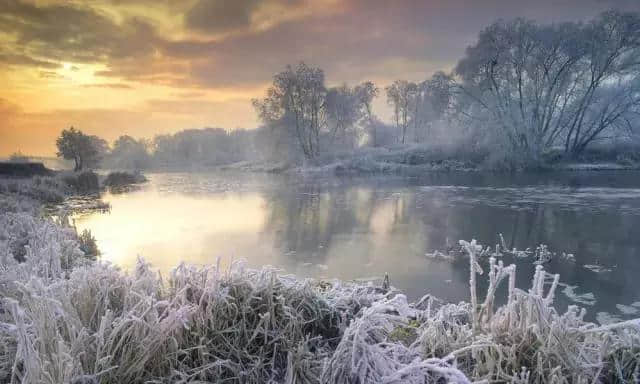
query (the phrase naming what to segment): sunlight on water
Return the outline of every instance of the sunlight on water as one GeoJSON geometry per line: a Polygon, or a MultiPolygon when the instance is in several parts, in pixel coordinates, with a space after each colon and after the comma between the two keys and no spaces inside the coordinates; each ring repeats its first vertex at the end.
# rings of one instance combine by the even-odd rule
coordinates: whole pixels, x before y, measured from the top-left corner
{"type": "Polygon", "coordinates": [[[141,256],[160,269],[166,271],[184,261],[201,264],[210,263],[218,256],[232,256],[246,253],[260,247],[262,239],[261,230],[265,219],[264,200],[256,194],[247,194],[240,196],[232,196],[224,195],[205,198],[197,198],[176,194],[161,194],[156,191],[145,190],[121,195],[108,195],[103,199],[111,205],[111,213],[76,217],[76,224],[80,230],[90,229],[100,245],[103,259],[129,269],[134,265],[137,256],[141,256]]]}

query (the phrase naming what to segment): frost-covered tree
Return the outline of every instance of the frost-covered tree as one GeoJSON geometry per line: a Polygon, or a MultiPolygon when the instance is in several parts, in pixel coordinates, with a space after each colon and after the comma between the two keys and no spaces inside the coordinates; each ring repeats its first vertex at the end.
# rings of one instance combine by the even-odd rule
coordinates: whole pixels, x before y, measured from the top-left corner
{"type": "Polygon", "coordinates": [[[110,165],[115,168],[132,169],[142,169],[147,168],[150,164],[150,156],[149,151],[151,144],[145,140],[137,140],[132,137],[127,135],[122,135],[113,143],[113,147],[109,156],[110,165]]]}
{"type": "Polygon", "coordinates": [[[419,83],[415,83],[402,80],[398,80],[386,88],[387,99],[388,103],[393,109],[393,119],[398,132],[398,142],[406,143],[409,129],[413,131],[413,136],[416,142],[424,141],[431,126],[435,122],[444,118],[444,114],[448,111],[451,97],[452,77],[442,72],[437,72],[431,78],[419,83]]]}
{"type": "Polygon", "coordinates": [[[355,128],[356,124],[362,117],[363,112],[361,108],[361,104],[355,89],[345,84],[341,86],[332,88],[327,91],[326,98],[327,121],[329,126],[329,130],[332,142],[335,141],[337,135],[341,135],[345,139],[350,129],[353,137],[355,135],[355,128]]]}
{"type": "Polygon", "coordinates": [[[78,171],[88,167],[96,167],[108,149],[106,141],[96,136],[87,135],[81,131],[71,127],[70,129],[62,131],[56,142],[57,150],[58,148],[57,156],[61,157],[65,159],[74,161],[74,170],[78,171]]]}
{"type": "Polygon", "coordinates": [[[360,108],[362,112],[363,125],[365,125],[370,136],[372,146],[377,146],[377,138],[376,125],[374,122],[375,117],[373,113],[372,106],[373,99],[375,99],[379,94],[379,89],[372,81],[366,81],[354,87],[354,93],[357,99],[360,108]]]}
{"type": "Polygon", "coordinates": [[[416,95],[419,87],[414,83],[403,80],[397,80],[385,88],[388,103],[393,109],[393,116],[394,122],[398,131],[398,141],[404,144],[406,139],[407,129],[409,126],[411,112],[414,108],[416,95]]]}
{"type": "Polygon", "coordinates": [[[432,77],[425,81],[424,86],[426,88],[429,99],[429,102],[432,115],[432,120],[440,120],[444,118],[449,111],[451,102],[453,95],[452,89],[453,87],[453,79],[451,75],[446,74],[439,70],[438,72],[434,73],[432,77]]]}
{"type": "MultiPolygon", "coordinates": [[[[155,137],[151,146],[154,150],[152,157],[152,161],[161,166],[215,165],[226,164],[242,160],[251,139],[241,130],[227,130],[220,128],[205,128],[203,129],[187,129],[173,134],[159,135],[155,137]]],[[[139,159],[144,159],[142,152],[145,143],[137,143],[137,151],[141,151],[139,159]]]]}
{"type": "Polygon", "coordinates": [[[341,135],[346,142],[353,144],[361,138],[364,134],[369,133],[372,137],[372,139],[375,143],[375,132],[371,132],[373,118],[372,103],[373,99],[377,96],[378,90],[372,82],[366,82],[350,88],[346,83],[338,87],[330,88],[327,93],[326,98],[327,123],[331,142],[334,143],[337,135],[341,135]]]}
{"type": "Polygon", "coordinates": [[[626,124],[630,116],[636,113],[639,105],[638,82],[640,75],[640,18],[637,14],[608,11],[589,23],[568,23],[541,25],[522,19],[507,22],[501,21],[493,24],[481,32],[477,43],[467,49],[465,56],[454,69],[460,80],[462,95],[467,98],[472,117],[498,127],[513,151],[524,154],[534,161],[546,150],[553,146],[562,144],[567,155],[578,155],[592,142],[617,125],[626,124]]]}
{"type": "Polygon", "coordinates": [[[326,98],[327,92],[324,82],[324,73],[321,69],[308,66],[304,63],[300,63],[294,70],[291,66],[287,66],[286,70],[275,75],[272,86],[267,90],[266,96],[263,100],[254,99],[253,103],[262,121],[267,125],[285,127],[292,127],[305,158],[310,159],[317,157],[320,152],[320,133],[326,126],[326,98]]]}

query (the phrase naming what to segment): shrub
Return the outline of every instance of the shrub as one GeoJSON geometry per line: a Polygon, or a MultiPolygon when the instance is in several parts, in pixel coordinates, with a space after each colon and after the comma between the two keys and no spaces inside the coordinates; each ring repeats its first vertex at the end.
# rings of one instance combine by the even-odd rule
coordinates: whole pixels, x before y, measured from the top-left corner
{"type": "Polygon", "coordinates": [[[115,188],[124,187],[129,185],[142,183],[148,180],[141,173],[115,172],[110,172],[107,176],[103,182],[104,187],[115,188]]]}
{"type": "Polygon", "coordinates": [[[82,171],[80,172],[70,173],[62,175],[62,179],[66,184],[74,193],[79,194],[91,194],[100,192],[100,187],[98,175],[92,171],[82,171]]]}
{"type": "Polygon", "coordinates": [[[96,239],[92,234],[90,230],[85,229],[78,237],[79,248],[83,251],[84,255],[88,258],[95,259],[99,255],[99,251],[97,245],[96,239]]]}

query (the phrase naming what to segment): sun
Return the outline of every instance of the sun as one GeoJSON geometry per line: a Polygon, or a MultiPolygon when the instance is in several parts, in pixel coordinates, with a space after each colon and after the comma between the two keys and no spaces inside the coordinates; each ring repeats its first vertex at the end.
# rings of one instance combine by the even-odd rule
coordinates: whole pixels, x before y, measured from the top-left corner
{"type": "Polygon", "coordinates": [[[70,70],[72,66],[71,63],[65,62],[62,65],[64,70],[70,70]]]}

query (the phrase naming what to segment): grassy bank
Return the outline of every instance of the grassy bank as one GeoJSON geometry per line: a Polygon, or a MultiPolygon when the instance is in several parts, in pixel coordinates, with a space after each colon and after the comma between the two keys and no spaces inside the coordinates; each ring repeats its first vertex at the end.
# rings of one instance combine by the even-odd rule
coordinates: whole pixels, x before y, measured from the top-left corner
{"type": "Polygon", "coordinates": [[[509,155],[457,147],[446,147],[422,144],[391,147],[365,147],[346,152],[323,154],[312,160],[293,162],[280,162],[270,163],[245,161],[217,167],[224,170],[235,170],[255,172],[302,174],[307,173],[334,175],[383,174],[417,175],[429,172],[465,172],[482,171],[503,172],[526,171],[587,171],[610,170],[640,170],[640,152],[637,147],[624,148],[615,150],[607,148],[593,148],[574,158],[566,158],[562,150],[548,152],[536,162],[518,159],[516,155],[509,155]]]}
{"type": "MultiPolygon", "coordinates": [[[[475,381],[526,383],[586,383],[637,382],[640,375],[640,320],[602,326],[583,321],[584,310],[572,306],[564,313],[557,313],[552,304],[559,276],[546,273],[539,265],[528,291],[515,289],[515,265],[506,266],[474,242],[461,242],[462,256],[470,262],[470,302],[444,303],[428,295],[413,304],[388,285],[298,279],[269,268],[253,270],[238,262],[228,267],[180,265],[168,276],[160,276],[142,259],[130,274],[87,256],[74,232],[64,223],[41,217],[37,205],[28,210],[15,209],[0,216],[0,383],[28,382],[61,383],[226,382],[249,383],[468,383],[475,381]],[[487,292],[476,291],[482,267],[489,282],[487,292]],[[497,295],[506,295],[505,305],[495,305],[497,295]]],[[[20,195],[12,194],[6,200],[20,206],[20,195]]]]}

